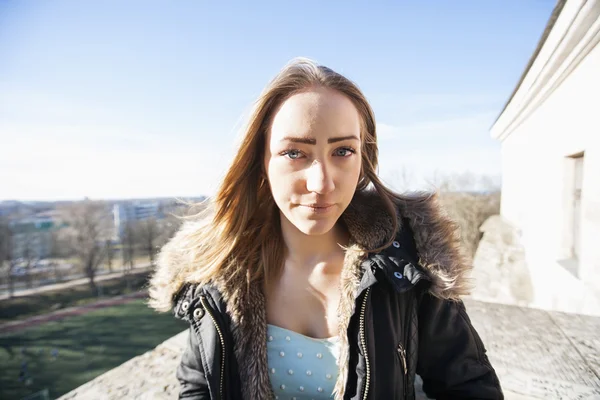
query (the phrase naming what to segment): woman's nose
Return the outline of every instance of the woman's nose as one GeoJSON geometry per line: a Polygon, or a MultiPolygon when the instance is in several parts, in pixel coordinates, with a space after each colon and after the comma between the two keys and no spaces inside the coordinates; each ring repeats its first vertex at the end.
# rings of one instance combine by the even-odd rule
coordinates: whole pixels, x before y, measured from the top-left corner
{"type": "Polygon", "coordinates": [[[327,167],[323,162],[316,161],[307,169],[306,186],[308,191],[313,192],[320,194],[326,194],[332,191],[335,187],[330,173],[327,167]]]}

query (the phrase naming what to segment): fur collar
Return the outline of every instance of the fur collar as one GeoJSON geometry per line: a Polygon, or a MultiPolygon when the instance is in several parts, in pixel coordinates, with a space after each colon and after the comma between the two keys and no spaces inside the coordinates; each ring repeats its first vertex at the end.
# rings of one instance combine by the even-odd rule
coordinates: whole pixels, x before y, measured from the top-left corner
{"type": "MultiPolygon", "coordinates": [[[[469,293],[470,285],[468,277],[471,265],[461,251],[456,225],[443,212],[435,194],[417,193],[399,196],[397,200],[399,230],[404,223],[408,223],[413,232],[420,267],[431,282],[429,290],[435,297],[454,300],[469,293]]],[[[340,343],[339,376],[335,390],[335,399],[342,399],[348,370],[349,346],[346,330],[354,310],[356,298],[362,274],[361,262],[368,256],[367,249],[380,247],[396,232],[392,232],[392,217],[386,213],[380,196],[374,191],[357,192],[342,217],[350,233],[352,240],[346,255],[340,281],[341,297],[338,310],[340,343]]],[[[213,285],[221,294],[231,318],[235,352],[239,367],[244,398],[257,399],[273,398],[268,375],[266,341],[257,341],[257,338],[267,338],[267,328],[265,298],[259,285],[248,285],[244,276],[239,279],[223,279],[229,274],[225,268],[221,276],[214,280],[213,285]]],[[[180,274],[181,264],[188,258],[182,256],[182,250],[188,243],[188,236],[194,232],[195,222],[185,224],[173,239],[163,248],[159,257],[158,268],[151,281],[151,296],[174,299],[183,285],[195,283],[180,274]]]]}

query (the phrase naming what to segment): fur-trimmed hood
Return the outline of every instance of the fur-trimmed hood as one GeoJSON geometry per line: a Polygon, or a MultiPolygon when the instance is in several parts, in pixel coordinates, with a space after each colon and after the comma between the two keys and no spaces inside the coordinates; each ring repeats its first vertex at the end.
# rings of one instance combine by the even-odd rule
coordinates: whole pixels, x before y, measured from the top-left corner
{"type": "MultiPolygon", "coordinates": [[[[435,194],[418,193],[399,196],[396,202],[398,207],[398,232],[393,232],[393,218],[387,213],[383,201],[377,192],[369,190],[356,193],[351,203],[342,216],[351,237],[351,243],[346,254],[340,280],[341,299],[338,309],[340,345],[339,368],[340,373],[336,386],[336,399],[342,399],[348,370],[349,346],[345,332],[354,310],[356,298],[364,271],[364,261],[369,256],[368,249],[378,248],[385,244],[390,237],[398,235],[404,224],[408,224],[413,235],[418,261],[418,268],[430,282],[429,291],[436,297],[454,300],[469,293],[470,286],[469,273],[472,266],[461,250],[457,225],[449,219],[441,207],[435,194]]],[[[238,362],[244,398],[271,398],[272,394],[269,384],[266,350],[266,343],[257,343],[255,338],[266,337],[267,327],[265,298],[260,285],[248,285],[245,276],[238,279],[231,279],[231,272],[224,268],[221,275],[210,284],[221,293],[231,318],[236,358],[238,362]]],[[[190,268],[182,268],[189,259],[190,237],[202,222],[186,222],[170,242],[164,246],[158,259],[158,267],[151,281],[150,290],[152,299],[158,303],[168,301],[174,302],[181,289],[195,283],[182,272],[190,268]]]]}
{"type": "MultiPolygon", "coordinates": [[[[454,299],[467,294],[469,290],[468,275],[471,269],[470,262],[461,249],[457,225],[451,221],[439,204],[438,195],[431,193],[415,193],[402,195],[397,201],[398,207],[398,230],[402,229],[402,224],[408,222],[413,232],[420,265],[425,271],[433,283],[430,289],[431,293],[439,298],[454,299]]],[[[386,212],[382,200],[377,192],[370,190],[356,193],[351,203],[342,216],[348,228],[355,248],[362,250],[380,247],[392,234],[392,217],[386,212]]],[[[196,283],[187,276],[181,274],[184,265],[195,258],[189,255],[190,237],[204,221],[189,221],[184,223],[180,230],[162,249],[159,255],[157,268],[151,283],[152,298],[168,299],[172,302],[183,285],[187,283],[196,283]]],[[[224,275],[229,271],[223,270],[224,275]]]]}

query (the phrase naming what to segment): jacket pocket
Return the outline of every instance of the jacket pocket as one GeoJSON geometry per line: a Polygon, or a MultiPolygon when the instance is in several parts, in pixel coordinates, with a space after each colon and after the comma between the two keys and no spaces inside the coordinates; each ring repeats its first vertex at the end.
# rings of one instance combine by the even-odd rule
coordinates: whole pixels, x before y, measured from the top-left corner
{"type": "Polygon", "coordinates": [[[401,366],[402,370],[403,384],[403,390],[404,398],[407,398],[408,373],[406,353],[406,350],[401,341],[397,346],[396,350],[401,366]]]}

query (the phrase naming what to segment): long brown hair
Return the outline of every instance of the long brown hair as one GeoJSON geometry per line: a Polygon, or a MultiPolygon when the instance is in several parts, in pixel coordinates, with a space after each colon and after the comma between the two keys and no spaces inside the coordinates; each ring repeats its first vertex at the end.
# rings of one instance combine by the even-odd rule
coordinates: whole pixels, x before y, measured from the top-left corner
{"type": "MultiPolygon", "coordinates": [[[[279,220],[279,212],[271,194],[264,170],[263,162],[267,133],[276,110],[289,96],[314,87],[326,87],[342,93],[352,101],[361,116],[362,169],[357,191],[364,190],[371,185],[378,191],[394,221],[397,221],[394,200],[397,196],[382,184],[377,175],[378,154],[374,113],[365,97],[356,84],[340,74],[307,58],[297,58],[290,61],[263,90],[256,102],[243,132],[241,143],[214,197],[208,200],[205,210],[193,218],[202,220],[201,224],[196,224],[193,232],[187,232],[186,249],[180,249],[186,256],[176,277],[183,277],[164,284],[176,289],[181,286],[183,278],[199,283],[207,283],[218,277],[226,280],[244,274],[249,283],[266,282],[278,275],[284,260],[284,249],[279,220]],[[227,266],[227,277],[221,273],[227,266]]],[[[153,282],[150,289],[151,305],[158,309],[168,309],[171,303],[154,295],[152,288],[159,282],[153,282]]],[[[161,278],[154,276],[152,280],[157,281],[161,278]]],[[[392,242],[392,236],[386,245],[392,242]]]]}

